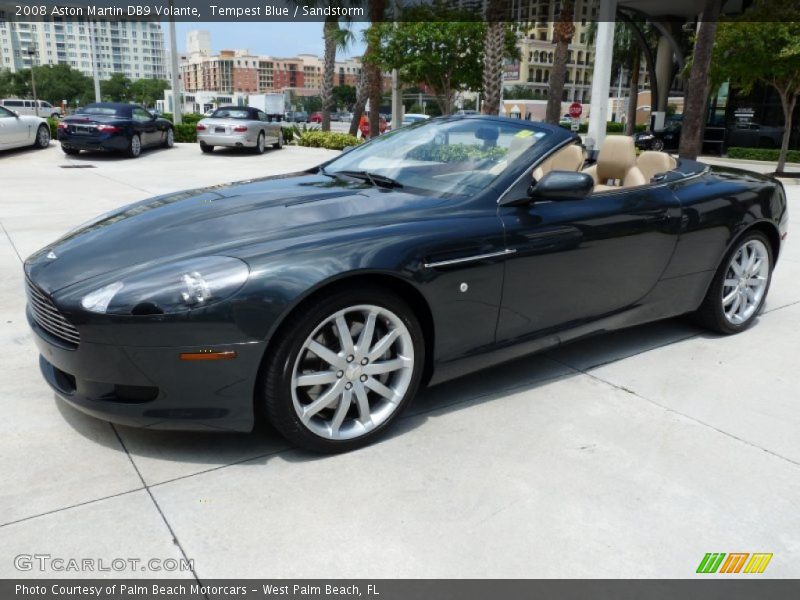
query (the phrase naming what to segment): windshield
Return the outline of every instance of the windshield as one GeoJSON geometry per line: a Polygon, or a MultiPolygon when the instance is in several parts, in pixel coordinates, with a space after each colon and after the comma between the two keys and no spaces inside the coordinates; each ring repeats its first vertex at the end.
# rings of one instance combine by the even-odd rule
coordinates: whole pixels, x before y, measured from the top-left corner
{"type": "Polygon", "coordinates": [[[444,195],[471,195],[482,191],[519,159],[529,155],[531,148],[551,134],[529,124],[483,119],[460,119],[456,120],[430,120],[414,124],[379,137],[368,144],[354,149],[331,162],[323,170],[328,175],[369,174],[377,181],[390,180],[396,187],[413,188],[428,193],[444,195]]]}
{"type": "Polygon", "coordinates": [[[212,118],[220,118],[243,119],[249,119],[249,113],[247,110],[225,109],[218,109],[212,114],[212,118]]]}
{"type": "Polygon", "coordinates": [[[124,109],[104,106],[87,106],[76,111],[76,114],[87,114],[111,116],[123,116],[124,109]]]}

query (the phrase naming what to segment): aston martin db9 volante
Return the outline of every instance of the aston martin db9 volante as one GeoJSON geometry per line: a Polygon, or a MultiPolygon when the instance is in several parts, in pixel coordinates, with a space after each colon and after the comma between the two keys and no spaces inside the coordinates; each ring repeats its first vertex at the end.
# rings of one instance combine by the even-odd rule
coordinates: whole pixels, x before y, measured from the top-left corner
{"type": "Polygon", "coordinates": [[[282,129],[279,123],[272,123],[268,115],[262,111],[251,107],[243,107],[229,106],[219,108],[213,112],[211,116],[200,121],[196,125],[197,137],[201,151],[208,153],[213,152],[214,146],[249,148],[257,154],[262,154],[265,150],[267,143],[271,144],[274,149],[281,149],[284,143],[282,129]]]}
{"type": "Polygon", "coordinates": [[[315,451],[340,452],[372,441],[395,421],[423,384],[433,384],[577,338],[687,313],[715,331],[732,334],[752,326],[763,305],[787,229],[786,196],[781,184],[768,177],[645,152],[637,160],[632,137],[608,136],[593,165],[586,166],[579,138],[557,126],[485,116],[454,116],[420,122],[379,137],[308,171],[165,195],[135,203],[78,228],[31,256],[25,263],[29,322],[39,349],[42,374],[59,396],[78,409],[108,421],[152,428],[250,430],[257,419],[266,418],[290,441],[315,451]]]}
{"type": "Polygon", "coordinates": [[[137,158],[145,148],[162,146],[170,149],[174,144],[174,132],[172,123],[165,119],[156,117],[141,106],[121,103],[92,103],[80,109],[73,115],[58,123],[58,136],[63,152],[69,155],[79,154],[81,150],[98,150],[124,153],[131,158],[137,158]]]}
{"type": "Polygon", "coordinates": [[[45,148],[49,146],[51,138],[49,125],[45,119],[33,116],[21,115],[0,106],[0,150],[24,147],[45,148]]]}

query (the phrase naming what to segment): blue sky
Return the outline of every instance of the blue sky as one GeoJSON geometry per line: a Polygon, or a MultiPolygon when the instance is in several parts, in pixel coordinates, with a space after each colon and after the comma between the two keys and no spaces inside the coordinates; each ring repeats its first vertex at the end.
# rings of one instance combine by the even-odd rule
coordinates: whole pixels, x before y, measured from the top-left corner
{"type": "MultiPolygon", "coordinates": [[[[225,22],[196,23],[184,22],[176,22],[176,28],[178,47],[179,51],[185,49],[186,32],[193,29],[205,29],[211,32],[212,50],[246,48],[255,54],[270,55],[276,57],[289,57],[302,53],[321,55],[323,51],[322,32],[323,22],[241,22],[237,23],[225,22]]],[[[352,27],[357,40],[346,53],[338,52],[337,57],[363,55],[364,48],[361,32],[364,24],[356,23],[352,27]]],[[[168,36],[169,26],[165,21],[162,25],[168,36]]]]}

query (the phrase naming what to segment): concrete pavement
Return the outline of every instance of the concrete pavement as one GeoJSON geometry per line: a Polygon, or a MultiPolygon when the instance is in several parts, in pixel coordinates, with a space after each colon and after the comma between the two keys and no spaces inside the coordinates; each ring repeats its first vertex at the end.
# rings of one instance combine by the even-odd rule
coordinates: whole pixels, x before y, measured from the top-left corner
{"type": "MultiPolygon", "coordinates": [[[[295,577],[691,577],[705,552],[773,552],[765,577],[800,577],[800,377],[796,369],[800,338],[800,246],[792,239],[800,220],[793,210],[789,238],[776,270],[765,313],[752,330],[731,338],[712,335],[678,319],[626,330],[523,359],[425,391],[391,435],[376,445],[338,457],[317,457],[292,449],[269,430],[243,435],[159,432],[116,427],[84,416],[57,401],[39,375],[33,343],[25,321],[20,259],[94,215],[158,193],[307,168],[332,155],[329,151],[291,147],[257,156],[225,151],[205,156],[194,145],[149,152],[134,161],[96,155],[66,158],[54,143],[48,150],[0,153],[0,318],[4,368],[0,374],[0,482],[0,577],[26,576],[13,567],[16,554],[48,553],[66,558],[193,559],[194,570],[170,573],[133,570],[69,574],[73,576],[295,577]]],[[[787,186],[793,208],[800,205],[800,186],[787,186]]],[[[32,573],[36,577],[60,576],[62,572],[32,573]]]]}

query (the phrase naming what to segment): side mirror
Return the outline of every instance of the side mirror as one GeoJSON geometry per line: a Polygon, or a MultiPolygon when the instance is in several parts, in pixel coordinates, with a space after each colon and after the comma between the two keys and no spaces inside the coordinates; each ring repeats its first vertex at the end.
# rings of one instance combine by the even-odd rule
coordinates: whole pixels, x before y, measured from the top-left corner
{"type": "Polygon", "coordinates": [[[20,118],[20,114],[15,110],[11,110],[11,111],[15,118],[19,119],[20,118]]]}
{"type": "Polygon", "coordinates": [[[559,201],[580,200],[585,198],[592,192],[594,185],[594,179],[587,173],[568,171],[551,171],[529,188],[529,195],[533,201],[559,201]]]}

